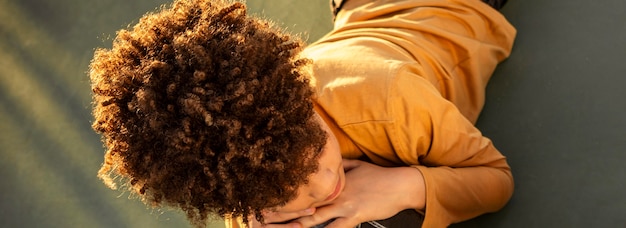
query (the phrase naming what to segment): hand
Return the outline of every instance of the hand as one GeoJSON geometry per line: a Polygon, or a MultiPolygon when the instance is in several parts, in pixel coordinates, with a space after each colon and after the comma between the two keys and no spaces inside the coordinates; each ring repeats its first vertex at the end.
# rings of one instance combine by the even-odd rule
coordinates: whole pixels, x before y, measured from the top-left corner
{"type": "Polygon", "coordinates": [[[280,212],[264,211],[263,214],[264,222],[267,224],[264,226],[252,216],[249,217],[249,224],[248,224],[250,228],[302,228],[301,224],[292,220],[302,217],[312,215],[316,212],[315,208],[311,208],[303,210],[296,212],[280,212]],[[286,222],[291,221],[293,222],[286,222]]]}
{"type": "Polygon", "coordinates": [[[412,167],[406,167],[386,168],[360,161],[344,159],[343,164],[346,171],[346,181],[344,190],[341,195],[330,204],[318,208],[314,214],[302,217],[296,220],[304,227],[310,227],[322,223],[331,219],[337,218],[326,227],[330,228],[343,228],[354,227],[363,222],[388,218],[405,209],[423,209],[425,206],[425,186],[423,177],[420,171],[412,167]]]}

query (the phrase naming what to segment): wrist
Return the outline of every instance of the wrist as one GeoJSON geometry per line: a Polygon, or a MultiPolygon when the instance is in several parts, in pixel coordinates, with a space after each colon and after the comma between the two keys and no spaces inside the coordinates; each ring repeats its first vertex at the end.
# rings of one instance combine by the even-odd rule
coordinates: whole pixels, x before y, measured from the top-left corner
{"type": "Polygon", "coordinates": [[[426,190],[424,177],[419,169],[412,167],[398,167],[402,170],[401,174],[404,180],[403,183],[405,195],[405,201],[404,209],[411,209],[422,210],[425,208],[426,200],[426,190]]]}

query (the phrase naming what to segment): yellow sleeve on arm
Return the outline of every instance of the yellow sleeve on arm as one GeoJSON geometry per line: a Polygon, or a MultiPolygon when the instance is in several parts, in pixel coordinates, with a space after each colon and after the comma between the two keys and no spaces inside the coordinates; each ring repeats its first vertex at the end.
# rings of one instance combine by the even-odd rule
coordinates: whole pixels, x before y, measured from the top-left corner
{"type": "Polygon", "coordinates": [[[495,148],[490,140],[484,137],[478,129],[460,113],[454,105],[445,99],[424,79],[406,69],[398,75],[390,95],[392,110],[395,119],[390,137],[399,158],[406,164],[413,165],[422,172],[426,185],[426,202],[424,227],[442,227],[472,218],[484,213],[497,211],[507,203],[513,193],[513,178],[505,157],[495,148]]]}

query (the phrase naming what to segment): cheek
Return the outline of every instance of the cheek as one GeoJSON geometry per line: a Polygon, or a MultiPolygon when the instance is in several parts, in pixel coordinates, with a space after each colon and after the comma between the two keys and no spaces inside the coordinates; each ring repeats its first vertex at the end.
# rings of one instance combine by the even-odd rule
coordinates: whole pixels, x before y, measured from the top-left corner
{"type": "Polygon", "coordinates": [[[294,212],[303,210],[324,200],[325,195],[337,182],[332,180],[336,180],[336,175],[340,175],[340,179],[342,174],[336,172],[343,172],[343,168],[341,166],[338,171],[337,168],[342,162],[342,158],[337,139],[330,133],[328,142],[319,158],[319,162],[318,171],[311,176],[310,177],[310,185],[302,186],[298,191],[297,197],[289,202],[278,210],[282,212],[294,212]],[[312,195],[323,198],[321,199],[314,199],[310,196],[312,195]]]}
{"type": "Polygon", "coordinates": [[[327,157],[327,162],[331,167],[328,168],[335,168],[338,164],[342,162],[342,157],[339,145],[338,145],[336,138],[334,141],[330,141],[326,151],[327,157]]]}
{"type": "Polygon", "coordinates": [[[334,156],[339,158],[341,160],[342,155],[341,154],[340,146],[338,142],[338,140],[332,132],[331,133],[329,136],[328,145],[330,152],[332,152],[334,156]]]}
{"type": "Polygon", "coordinates": [[[311,205],[315,203],[311,197],[309,196],[311,192],[310,193],[311,189],[310,186],[306,185],[301,187],[300,188],[296,197],[283,206],[278,209],[279,212],[295,212],[300,211],[306,209],[311,205]]]}
{"type": "Polygon", "coordinates": [[[285,206],[279,209],[279,211],[284,212],[293,212],[300,211],[308,208],[306,207],[311,203],[306,201],[308,200],[304,197],[300,197],[300,196],[286,204],[285,206]]]}

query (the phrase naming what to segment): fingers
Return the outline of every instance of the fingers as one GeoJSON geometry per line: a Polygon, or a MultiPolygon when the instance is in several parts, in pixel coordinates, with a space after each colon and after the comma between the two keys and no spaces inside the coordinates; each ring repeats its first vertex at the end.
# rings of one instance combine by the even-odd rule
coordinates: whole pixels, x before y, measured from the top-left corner
{"type": "Polygon", "coordinates": [[[249,228],[302,228],[302,226],[298,223],[279,224],[266,224],[265,226],[261,225],[258,221],[253,221],[249,226],[249,228]]]}
{"type": "Polygon", "coordinates": [[[302,228],[302,226],[298,223],[290,223],[286,224],[266,224],[268,225],[261,227],[264,228],[302,228]]]}
{"type": "Polygon", "coordinates": [[[362,163],[361,161],[357,160],[343,159],[343,163],[344,171],[346,172],[352,169],[359,167],[362,163]]]}
{"type": "Polygon", "coordinates": [[[324,224],[320,227],[329,228],[349,228],[356,227],[359,223],[354,220],[355,219],[350,219],[343,217],[339,217],[341,218],[333,218],[329,220],[326,220],[326,222],[322,222],[309,225],[309,221],[302,221],[300,224],[304,227],[309,227],[316,226],[322,224],[324,224]]]}
{"type": "Polygon", "coordinates": [[[350,228],[355,227],[360,223],[353,221],[352,221],[346,218],[338,218],[329,224],[324,227],[327,228],[350,228]]]}
{"type": "Polygon", "coordinates": [[[269,223],[265,220],[265,225],[262,224],[258,221],[252,216],[249,218],[248,227],[251,228],[302,228],[302,227],[299,223],[295,222],[285,223],[269,223]]]}
{"type": "Polygon", "coordinates": [[[343,212],[341,208],[336,206],[326,206],[328,207],[323,207],[318,209],[317,212],[309,216],[302,217],[296,220],[295,222],[297,222],[303,226],[304,227],[311,227],[328,222],[328,221],[338,217],[342,217],[343,212]]]}
{"type": "Polygon", "coordinates": [[[270,211],[262,213],[265,220],[265,223],[280,223],[292,220],[298,218],[311,215],[315,213],[316,209],[314,208],[309,208],[304,210],[293,212],[274,212],[270,211]]]}

